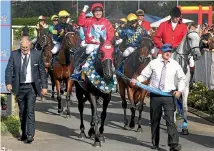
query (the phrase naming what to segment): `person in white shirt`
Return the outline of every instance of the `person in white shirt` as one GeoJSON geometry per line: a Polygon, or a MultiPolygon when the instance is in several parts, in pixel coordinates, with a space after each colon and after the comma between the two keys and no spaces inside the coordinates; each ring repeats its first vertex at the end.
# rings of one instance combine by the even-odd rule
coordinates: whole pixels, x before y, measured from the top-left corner
{"type": "Polygon", "coordinates": [[[181,93],[185,87],[185,75],[183,71],[181,66],[176,61],[171,58],[173,47],[169,44],[165,44],[161,47],[162,53],[162,57],[153,60],[145,67],[141,73],[142,74],[136,78],[138,79],[131,79],[131,83],[134,87],[137,81],[139,82],[143,82],[150,78],[150,86],[154,88],[162,90],[164,92],[173,93],[174,95],[173,97],[169,97],[158,95],[151,93],[150,96],[150,107],[151,123],[152,141],[152,145],[153,143],[152,149],[159,149],[159,144],[160,122],[162,114],[162,106],[165,114],[164,118],[166,121],[167,130],[168,134],[168,144],[170,148],[170,151],[181,151],[181,146],[179,143],[179,137],[174,120],[174,113],[176,109],[175,101],[175,97],[178,98],[181,96],[181,93]],[[178,83],[178,88],[176,88],[176,79],[178,83]]]}

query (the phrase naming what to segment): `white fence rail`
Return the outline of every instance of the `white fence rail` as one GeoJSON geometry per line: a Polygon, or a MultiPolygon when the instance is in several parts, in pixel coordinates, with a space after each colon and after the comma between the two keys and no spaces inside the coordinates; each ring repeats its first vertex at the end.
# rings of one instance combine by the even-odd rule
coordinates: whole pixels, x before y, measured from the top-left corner
{"type": "Polygon", "coordinates": [[[214,89],[214,51],[205,51],[205,52],[201,58],[199,59],[201,60],[196,61],[195,66],[195,73],[194,77],[196,82],[199,82],[200,81],[208,87],[206,88],[213,89],[214,89]]]}

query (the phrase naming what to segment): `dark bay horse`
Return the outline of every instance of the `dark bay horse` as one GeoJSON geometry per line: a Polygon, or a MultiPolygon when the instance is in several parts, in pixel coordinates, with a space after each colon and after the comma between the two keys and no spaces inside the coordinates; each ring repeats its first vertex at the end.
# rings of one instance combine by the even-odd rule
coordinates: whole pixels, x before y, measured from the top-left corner
{"type": "MultiPolygon", "coordinates": [[[[92,83],[87,76],[85,76],[84,81],[84,83],[85,87],[84,87],[79,83],[75,81],[76,91],[76,96],[78,100],[78,107],[80,114],[80,121],[81,119],[80,130],[81,130],[80,135],[81,138],[86,136],[85,133],[85,127],[83,121],[83,113],[84,105],[85,101],[89,101],[91,105],[92,114],[92,118],[91,123],[90,122],[91,127],[88,132],[88,134],[90,137],[94,134],[95,138],[93,146],[98,147],[102,146],[101,145],[101,141],[104,141],[104,135],[103,137],[104,128],[104,124],[106,117],[106,113],[108,105],[111,99],[111,92],[106,93],[95,87],[92,83]],[[99,129],[98,131],[98,123],[99,121],[97,113],[97,104],[96,100],[99,96],[103,98],[103,110],[101,114],[101,125],[99,129]]],[[[113,56],[114,50],[112,44],[108,44],[104,43],[103,45],[101,44],[102,47],[97,50],[97,54],[94,60],[94,67],[96,72],[102,77],[104,82],[108,85],[113,79],[113,66],[114,68],[113,61],[113,56]]]]}
{"type": "Polygon", "coordinates": [[[53,40],[52,42],[52,37],[51,33],[47,32],[47,30],[41,29],[40,29],[36,31],[38,32],[37,36],[37,45],[38,43],[42,50],[42,52],[43,60],[45,65],[45,69],[47,73],[48,74],[50,75],[52,86],[52,94],[51,98],[54,98],[54,94],[55,82],[53,78],[53,71],[50,69],[51,65],[51,60],[52,54],[51,50],[53,49],[54,45],[53,40]]]}
{"type": "MultiPolygon", "coordinates": [[[[124,112],[124,127],[125,129],[134,128],[135,126],[135,116],[136,106],[139,102],[138,108],[137,109],[139,110],[138,125],[137,131],[142,133],[141,122],[141,118],[143,109],[143,105],[145,97],[147,93],[144,89],[136,88],[138,87],[132,87],[129,82],[123,79],[119,76],[117,76],[119,86],[119,90],[122,101],[122,105],[124,112]],[[126,89],[127,91],[128,97],[130,101],[131,107],[131,120],[128,128],[128,120],[126,116],[127,103],[126,100],[126,89]]],[[[134,78],[136,79],[140,74],[143,69],[147,66],[151,59],[150,54],[151,49],[153,49],[154,45],[150,37],[144,37],[141,42],[140,47],[131,54],[127,58],[124,63],[124,75],[130,79],[134,78]]],[[[144,83],[145,84],[149,85],[149,80],[144,83]]]]}
{"type": "Polygon", "coordinates": [[[61,95],[60,91],[61,83],[64,82],[66,83],[67,94],[66,95],[67,113],[67,115],[71,116],[70,113],[70,97],[72,90],[73,81],[70,79],[70,75],[73,73],[74,67],[74,61],[73,56],[71,53],[71,49],[73,49],[79,46],[79,38],[78,33],[73,32],[72,30],[70,31],[68,27],[68,30],[66,34],[64,36],[62,42],[61,47],[55,60],[54,59],[53,68],[54,78],[56,85],[57,96],[58,104],[58,113],[62,113],[63,109],[61,102],[61,95]]]}

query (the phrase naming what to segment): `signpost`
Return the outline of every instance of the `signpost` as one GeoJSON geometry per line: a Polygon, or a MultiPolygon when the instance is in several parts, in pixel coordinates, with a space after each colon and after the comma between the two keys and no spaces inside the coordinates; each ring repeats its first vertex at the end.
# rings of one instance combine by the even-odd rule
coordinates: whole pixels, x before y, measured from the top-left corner
{"type": "Polygon", "coordinates": [[[7,116],[8,114],[10,115],[12,110],[11,109],[12,105],[11,104],[11,94],[6,90],[5,81],[5,70],[10,56],[11,48],[11,1],[1,1],[1,11],[0,26],[1,44],[0,55],[1,71],[0,76],[1,74],[0,83],[0,93],[3,94],[7,94],[7,116]]]}

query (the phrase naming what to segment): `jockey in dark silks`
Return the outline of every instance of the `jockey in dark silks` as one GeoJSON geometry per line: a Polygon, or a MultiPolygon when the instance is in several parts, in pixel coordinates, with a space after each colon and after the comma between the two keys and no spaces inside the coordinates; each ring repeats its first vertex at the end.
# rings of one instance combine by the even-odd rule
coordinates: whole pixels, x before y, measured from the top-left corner
{"type": "Polygon", "coordinates": [[[116,39],[120,39],[119,36],[118,32],[119,34],[121,31],[122,30],[126,28],[127,20],[126,18],[121,18],[120,21],[119,27],[116,28],[116,34],[115,32],[116,39]]]}
{"type": "Polygon", "coordinates": [[[60,19],[60,25],[63,29],[65,34],[67,31],[68,26],[70,26],[69,24],[71,17],[70,19],[70,14],[65,10],[61,10],[63,11],[60,11],[58,15],[60,19]]]}
{"type": "MultiPolygon", "coordinates": [[[[53,28],[51,32],[53,36],[53,43],[55,44],[52,50],[51,51],[53,55],[52,54],[51,65],[51,69],[53,69],[53,60],[56,55],[58,52],[61,46],[62,40],[65,33],[64,27],[61,26],[63,25],[58,22],[56,22],[53,26],[53,28]]],[[[58,20],[58,16],[56,15],[54,16],[53,14],[52,19],[53,20],[58,20]]],[[[59,16],[63,17],[67,15],[65,12],[63,15],[62,11],[60,14],[59,12],[59,16]]]]}
{"type": "Polygon", "coordinates": [[[127,16],[127,18],[128,22],[127,27],[123,29],[118,31],[118,36],[119,34],[120,39],[116,41],[116,46],[124,41],[125,47],[126,48],[123,52],[123,55],[124,59],[126,58],[137,49],[140,45],[140,43],[142,39],[144,36],[148,36],[147,32],[142,26],[138,25],[137,16],[135,14],[131,13],[127,16]]]}

